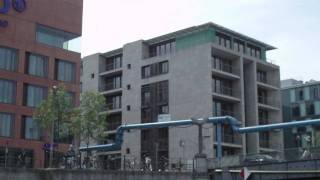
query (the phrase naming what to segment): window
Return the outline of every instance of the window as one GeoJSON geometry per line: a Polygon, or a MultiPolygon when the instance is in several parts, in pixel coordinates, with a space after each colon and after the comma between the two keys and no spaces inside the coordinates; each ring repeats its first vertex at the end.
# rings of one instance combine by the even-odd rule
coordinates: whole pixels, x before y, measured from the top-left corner
{"type": "Polygon", "coordinates": [[[160,70],[159,68],[159,73],[162,74],[168,73],[169,69],[168,71],[169,68],[168,63],[168,61],[164,61],[166,62],[162,62],[158,63],[161,64],[159,66],[160,70]]]}
{"type": "Polygon", "coordinates": [[[127,111],[130,111],[131,110],[131,106],[129,105],[127,105],[127,111]]]}
{"type": "Polygon", "coordinates": [[[131,64],[127,64],[127,69],[131,69],[131,64]]]}
{"type": "Polygon", "coordinates": [[[142,75],[142,78],[146,78],[162,74],[164,74],[168,73],[169,69],[169,65],[168,61],[162,61],[164,62],[155,63],[142,67],[141,71],[142,75]]]}
{"type": "Polygon", "coordinates": [[[257,79],[258,81],[263,83],[267,83],[267,73],[264,71],[258,70],[257,73],[257,79]]]}
{"type": "Polygon", "coordinates": [[[58,80],[68,82],[75,82],[75,64],[64,60],[56,60],[55,69],[55,79],[58,80]]]}
{"type": "Polygon", "coordinates": [[[143,123],[153,122],[152,121],[152,119],[151,108],[143,108],[141,112],[142,122],[143,123]]]}
{"type": "Polygon", "coordinates": [[[108,57],[106,60],[106,66],[105,70],[108,71],[121,68],[122,66],[122,54],[114,56],[111,57],[108,57]]]}
{"type": "Polygon", "coordinates": [[[217,36],[219,45],[223,46],[227,48],[231,49],[231,37],[221,33],[217,33],[216,36],[217,36]]]}
{"type": "Polygon", "coordinates": [[[212,65],[213,68],[219,70],[227,72],[232,73],[232,62],[229,60],[225,59],[215,56],[213,56],[212,65]]]}
{"type": "Polygon", "coordinates": [[[158,85],[157,90],[158,103],[167,102],[168,100],[168,81],[163,81],[161,82],[160,82],[156,85],[158,85]]]}
{"type": "Polygon", "coordinates": [[[16,99],[16,84],[15,82],[6,80],[0,79],[0,103],[14,104],[16,99]]]}
{"type": "Polygon", "coordinates": [[[269,117],[268,111],[260,109],[259,109],[258,113],[259,121],[259,125],[269,124],[268,123],[268,115],[269,117]]]}
{"type": "Polygon", "coordinates": [[[127,86],[127,90],[130,90],[131,89],[131,85],[129,83],[127,86]]]}
{"type": "Polygon", "coordinates": [[[253,57],[255,57],[261,59],[261,52],[260,48],[253,45],[248,44],[247,47],[247,54],[253,57]]]}
{"type": "Polygon", "coordinates": [[[14,115],[7,113],[0,113],[0,136],[7,137],[12,137],[13,135],[14,119],[14,115]]]}
{"type": "Polygon", "coordinates": [[[48,75],[48,58],[44,56],[31,53],[27,53],[26,58],[27,56],[26,73],[28,74],[43,77],[47,77],[48,75]]]}
{"type": "Polygon", "coordinates": [[[175,51],[176,45],[174,38],[173,40],[170,40],[162,42],[155,44],[150,45],[149,48],[149,57],[159,56],[171,53],[175,51]]]}
{"type": "Polygon", "coordinates": [[[73,92],[66,92],[67,98],[69,100],[71,105],[74,106],[75,106],[75,102],[76,104],[75,99],[75,93],[73,92]]]}
{"type": "Polygon", "coordinates": [[[94,79],[95,74],[93,72],[91,75],[91,79],[94,79]]]}
{"type": "Polygon", "coordinates": [[[235,39],[234,42],[234,47],[233,47],[235,51],[242,53],[244,53],[244,46],[245,46],[243,41],[242,41],[235,39]]]}
{"type": "Polygon", "coordinates": [[[42,101],[45,100],[45,99],[47,95],[47,89],[43,87],[36,86],[27,84],[24,88],[25,88],[24,99],[24,104],[25,106],[34,107],[39,106],[42,101]]]}
{"type": "Polygon", "coordinates": [[[169,109],[168,105],[162,105],[160,106],[159,107],[159,114],[168,114],[169,113],[169,109]]]}
{"type": "Polygon", "coordinates": [[[149,65],[150,66],[146,66],[142,67],[142,78],[146,78],[151,76],[151,66],[149,65]]]}
{"type": "Polygon", "coordinates": [[[299,89],[297,93],[298,93],[297,96],[298,94],[298,98],[297,99],[301,101],[305,100],[304,99],[304,93],[303,89],[299,89]]]}
{"type": "Polygon", "coordinates": [[[27,139],[40,140],[41,134],[40,126],[39,125],[33,118],[29,117],[24,117],[23,120],[23,129],[22,138],[27,139]]]}
{"type": "Polygon", "coordinates": [[[315,115],[315,108],[314,104],[307,104],[307,114],[310,115],[315,115]]]}
{"type": "Polygon", "coordinates": [[[36,40],[41,43],[46,44],[50,46],[56,47],[58,48],[69,49],[68,45],[68,41],[72,40],[78,37],[78,35],[67,32],[57,29],[46,26],[41,25],[37,25],[36,30],[36,40]]]}
{"type": "Polygon", "coordinates": [[[299,106],[295,106],[293,107],[292,108],[292,113],[293,119],[295,117],[299,117],[300,115],[300,107],[299,106]]]}
{"type": "Polygon", "coordinates": [[[13,71],[17,71],[18,65],[18,50],[10,48],[8,48],[0,46],[0,69],[4,70],[13,71]]]}

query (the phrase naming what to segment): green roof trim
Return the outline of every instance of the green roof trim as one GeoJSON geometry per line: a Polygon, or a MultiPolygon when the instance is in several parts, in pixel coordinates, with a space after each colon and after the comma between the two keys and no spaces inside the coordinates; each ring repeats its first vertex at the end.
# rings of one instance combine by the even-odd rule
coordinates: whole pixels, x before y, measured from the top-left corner
{"type": "Polygon", "coordinates": [[[176,38],[176,49],[177,51],[191,47],[215,41],[215,29],[211,27],[208,28],[203,30],[193,32],[193,33],[188,34],[176,38]]]}

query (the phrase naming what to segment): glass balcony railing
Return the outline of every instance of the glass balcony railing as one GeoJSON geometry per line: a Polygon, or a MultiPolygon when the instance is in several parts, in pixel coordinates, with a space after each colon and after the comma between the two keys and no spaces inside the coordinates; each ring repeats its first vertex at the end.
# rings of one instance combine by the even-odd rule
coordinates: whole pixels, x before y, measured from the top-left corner
{"type": "Polygon", "coordinates": [[[107,103],[105,106],[105,110],[112,110],[121,109],[121,103],[107,103]]]}

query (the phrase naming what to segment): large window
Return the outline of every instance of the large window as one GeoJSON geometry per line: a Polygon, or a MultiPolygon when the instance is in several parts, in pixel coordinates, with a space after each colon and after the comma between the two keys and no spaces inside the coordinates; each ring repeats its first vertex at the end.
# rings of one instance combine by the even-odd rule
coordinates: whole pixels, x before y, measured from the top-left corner
{"type": "Polygon", "coordinates": [[[120,55],[114,56],[106,58],[106,65],[104,69],[102,69],[102,73],[104,71],[108,71],[121,68],[122,66],[122,54],[120,55]]]}
{"type": "Polygon", "coordinates": [[[172,40],[166,41],[151,45],[150,44],[149,51],[149,57],[159,56],[171,53],[175,51],[176,47],[176,43],[174,39],[172,40]]]}
{"type": "Polygon", "coordinates": [[[219,45],[223,46],[227,48],[231,49],[231,37],[221,33],[217,33],[216,36],[217,36],[219,45]]]}
{"type": "Polygon", "coordinates": [[[56,80],[58,80],[68,82],[75,82],[75,72],[76,74],[75,68],[75,64],[64,60],[56,60],[55,69],[55,76],[56,80]]]}
{"type": "Polygon", "coordinates": [[[258,81],[263,83],[267,83],[267,72],[259,70],[257,72],[257,79],[258,81]]]}
{"type": "Polygon", "coordinates": [[[22,138],[27,139],[40,140],[41,134],[41,132],[39,124],[34,120],[30,117],[24,117],[23,120],[23,129],[22,138]]]}
{"type": "Polygon", "coordinates": [[[69,41],[78,37],[79,36],[68,32],[67,32],[53,28],[41,25],[37,25],[36,34],[36,40],[41,43],[42,43],[59,48],[68,49],[69,49],[69,41]]]}
{"type": "Polygon", "coordinates": [[[13,71],[17,71],[18,65],[18,51],[14,49],[10,48],[8,48],[0,46],[0,69],[4,70],[13,71]]]}
{"type": "Polygon", "coordinates": [[[48,75],[48,58],[44,56],[31,53],[27,53],[27,60],[26,73],[32,75],[43,77],[47,77],[48,75]]]}
{"type": "Polygon", "coordinates": [[[0,136],[7,137],[11,137],[13,134],[14,116],[14,115],[7,113],[0,113],[0,136]]]}
{"type": "Polygon", "coordinates": [[[24,88],[25,89],[24,98],[24,105],[31,107],[34,107],[39,106],[42,101],[46,98],[47,94],[47,89],[43,87],[35,86],[27,84],[26,84],[24,88]]]}
{"type": "Polygon", "coordinates": [[[144,65],[141,69],[142,78],[146,78],[158,75],[165,74],[169,72],[169,62],[167,61],[162,61],[164,62],[155,63],[145,66],[144,65]]]}
{"type": "Polygon", "coordinates": [[[16,84],[15,82],[6,80],[0,79],[0,103],[14,104],[15,103],[16,95],[16,84]]]}

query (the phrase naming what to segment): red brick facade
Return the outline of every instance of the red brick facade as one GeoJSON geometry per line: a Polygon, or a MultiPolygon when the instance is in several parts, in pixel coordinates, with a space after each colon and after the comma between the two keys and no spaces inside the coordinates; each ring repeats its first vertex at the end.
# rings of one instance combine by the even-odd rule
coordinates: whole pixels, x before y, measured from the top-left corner
{"type": "MultiPolygon", "coordinates": [[[[42,149],[43,144],[50,141],[47,135],[44,141],[28,140],[21,139],[21,124],[22,116],[32,116],[33,109],[29,107],[23,106],[23,84],[27,83],[49,88],[60,83],[54,80],[54,73],[55,59],[61,59],[70,61],[75,63],[76,67],[76,79],[75,83],[65,83],[67,90],[75,93],[76,101],[77,106],[79,104],[80,82],[80,67],[81,59],[80,54],[62,49],[42,44],[36,41],[36,24],[44,25],[55,28],[81,36],[82,30],[82,0],[26,0],[27,8],[24,12],[19,13],[11,8],[8,14],[0,14],[0,19],[8,21],[8,27],[0,27],[0,46],[13,48],[18,50],[19,54],[18,72],[5,71],[0,69],[0,78],[11,80],[17,82],[17,86],[16,101],[15,105],[5,104],[0,104],[0,112],[5,112],[15,114],[14,131],[14,136],[11,138],[0,137],[0,148],[7,145],[11,148],[22,148],[29,149],[34,151],[34,167],[44,167],[44,152],[42,149]],[[49,57],[49,67],[48,78],[42,78],[25,74],[25,57],[27,52],[39,54],[49,57]]],[[[65,151],[69,146],[60,144],[57,151],[65,151]]]]}

